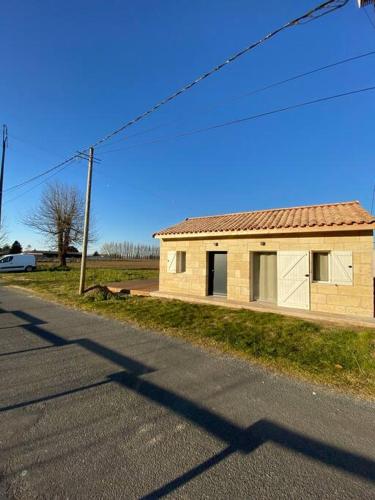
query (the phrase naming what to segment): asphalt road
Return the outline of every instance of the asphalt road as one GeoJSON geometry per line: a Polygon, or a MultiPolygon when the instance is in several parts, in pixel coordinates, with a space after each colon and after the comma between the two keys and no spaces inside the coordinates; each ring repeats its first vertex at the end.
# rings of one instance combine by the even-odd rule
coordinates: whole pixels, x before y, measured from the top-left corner
{"type": "Polygon", "coordinates": [[[0,494],[9,498],[83,498],[213,498],[290,499],[375,498],[375,405],[276,375],[237,359],[205,351],[178,340],[52,304],[16,290],[0,286],[0,467],[1,481],[0,494]]]}

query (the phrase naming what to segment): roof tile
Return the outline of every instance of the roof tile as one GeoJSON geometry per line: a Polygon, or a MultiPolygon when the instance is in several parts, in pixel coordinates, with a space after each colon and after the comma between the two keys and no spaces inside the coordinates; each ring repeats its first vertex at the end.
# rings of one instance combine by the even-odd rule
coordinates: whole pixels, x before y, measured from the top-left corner
{"type": "Polygon", "coordinates": [[[296,207],[247,212],[201,217],[189,218],[175,225],[156,233],[155,236],[186,234],[232,232],[244,231],[269,230],[273,231],[293,228],[297,230],[301,228],[317,229],[322,230],[326,227],[333,228],[343,226],[359,226],[365,224],[375,226],[375,217],[365,210],[357,200],[348,202],[296,207]]]}

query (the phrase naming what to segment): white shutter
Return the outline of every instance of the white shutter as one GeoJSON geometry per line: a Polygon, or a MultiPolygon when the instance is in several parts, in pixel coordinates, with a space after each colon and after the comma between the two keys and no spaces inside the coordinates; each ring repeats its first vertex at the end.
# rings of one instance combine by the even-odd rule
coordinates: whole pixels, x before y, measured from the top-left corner
{"type": "Polygon", "coordinates": [[[278,293],[278,306],[305,309],[310,309],[310,282],[309,269],[310,265],[309,252],[303,251],[279,251],[277,254],[278,293]]]}
{"type": "Polygon", "coordinates": [[[352,251],[331,251],[331,282],[334,284],[349,285],[353,284],[352,251]]]}
{"type": "Polygon", "coordinates": [[[168,251],[167,258],[167,272],[170,273],[176,273],[177,271],[177,252],[175,251],[168,251]]]}

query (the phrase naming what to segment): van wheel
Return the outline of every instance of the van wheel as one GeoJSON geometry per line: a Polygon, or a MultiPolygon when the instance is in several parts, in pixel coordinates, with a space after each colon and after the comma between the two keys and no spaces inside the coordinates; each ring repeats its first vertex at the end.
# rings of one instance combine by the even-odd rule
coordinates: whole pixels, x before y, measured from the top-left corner
{"type": "Polygon", "coordinates": [[[25,271],[28,272],[32,272],[33,271],[33,267],[31,266],[26,266],[25,271]]]}

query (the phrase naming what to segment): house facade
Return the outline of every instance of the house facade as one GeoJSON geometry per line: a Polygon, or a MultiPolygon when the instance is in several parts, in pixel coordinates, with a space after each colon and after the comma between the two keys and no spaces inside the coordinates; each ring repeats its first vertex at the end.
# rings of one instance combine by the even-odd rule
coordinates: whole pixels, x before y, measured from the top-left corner
{"type": "Polygon", "coordinates": [[[214,216],[189,218],[154,235],[160,242],[160,267],[159,292],[178,298],[220,296],[230,301],[245,303],[253,301],[283,307],[302,309],[320,312],[370,317],[374,317],[373,250],[373,231],[375,220],[358,202],[350,202],[238,213],[214,216]]]}

